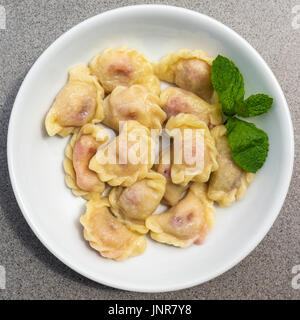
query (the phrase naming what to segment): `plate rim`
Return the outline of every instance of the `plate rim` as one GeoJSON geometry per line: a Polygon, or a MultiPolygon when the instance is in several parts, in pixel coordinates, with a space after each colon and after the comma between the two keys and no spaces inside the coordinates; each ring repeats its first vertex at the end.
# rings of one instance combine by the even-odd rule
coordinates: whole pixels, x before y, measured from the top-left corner
{"type": "Polygon", "coordinates": [[[196,286],[213,279],[224,273],[232,268],[240,262],[254,250],[267,234],[271,228],[279,214],[283,205],[288,192],[293,172],[294,158],[294,130],[290,112],[285,96],[277,79],[268,65],[254,47],[253,47],[241,36],[236,32],[219,21],[202,13],[181,7],[176,6],[153,4],[144,4],[142,5],[134,5],[121,7],[106,11],[86,19],[68,30],[61,35],[47,47],[34,63],[26,75],[20,87],[14,102],[9,121],[7,139],[7,152],[8,170],[13,191],[19,207],[26,221],[38,239],[49,251],[63,263],[78,273],[89,279],[101,284],[123,290],[152,293],[176,291],[196,286]],[[57,45],[68,37],[77,32],[83,25],[91,23],[101,17],[134,10],[146,9],[169,10],[175,12],[181,12],[198,17],[209,20],[232,33],[251,50],[254,55],[263,63],[268,71],[273,83],[277,86],[277,89],[285,104],[281,106],[285,111],[288,123],[289,135],[292,138],[288,146],[289,150],[288,166],[285,171],[289,172],[281,193],[276,202],[276,209],[273,214],[260,230],[256,237],[245,246],[241,253],[237,254],[233,261],[210,275],[204,278],[199,277],[192,281],[183,281],[179,284],[170,286],[167,288],[147,288],[142,286],[132,285],[130,286],[116,283],[110,280],[96,278],[75,265],[65,257],[62,257],[56,249],[50,246],[39,231],[37,226],[31,220],[30,215],[25,208],[22,198],[22,193],[19,189],[16,177],[14,171],[14,165],[12,151],[12,145],[14,130],[14,120],[17,114],[19,102],[25,85],[38,66],[40,60],[46,55],[49,50],[53,50],[57,45]]]}

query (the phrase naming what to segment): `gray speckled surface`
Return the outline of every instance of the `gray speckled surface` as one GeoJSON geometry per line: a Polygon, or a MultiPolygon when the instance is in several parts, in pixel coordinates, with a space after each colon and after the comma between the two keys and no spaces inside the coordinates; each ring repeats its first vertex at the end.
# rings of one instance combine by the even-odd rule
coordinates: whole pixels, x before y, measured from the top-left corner
{"type": "Polygon", "coordinates": [[[0,30],[0,168],[1,175],[0,184],[0,265],[6,266],[7,276],[7,290],[0,290],[0,299],[146,299],[150,298],[175,299],[300,299],[300,290],[291,288],[292,266],[300,264],[300,217],[299,213],[300,199],[300,162],[300,111],[299,107],[300,91],[300,29],[294,30],[292,26],[293,13],[292,9],[296,4],[300,5],[300,0],[255,0],[239,1],[235,0],[209,1],[152,1],[64,0],[0,0],[0,4],[6,8],[7,30],[0,30]],[[52,255],[39,241],[32,232],[22,216],[14,197],[7,172],[6,145],[7,128],[10,114],[16,94],[24,77],[36,59],[56,38],[73,26],[85,19],[98,13],[117,7],[143,3],[163,3],[186,7],[206,14],[215,18],[235,30],[253,45],[260,53],[275,73],[284,91],[291,110],[295,131],[295,164],[292,182],[287,198],[279,216],[271,230],[262,242],[250,255],[234,268],[208,283],[186,290],[160,294],[146,294],[126,292],[106,287],[86,279],[68,268],[52,255]]]}

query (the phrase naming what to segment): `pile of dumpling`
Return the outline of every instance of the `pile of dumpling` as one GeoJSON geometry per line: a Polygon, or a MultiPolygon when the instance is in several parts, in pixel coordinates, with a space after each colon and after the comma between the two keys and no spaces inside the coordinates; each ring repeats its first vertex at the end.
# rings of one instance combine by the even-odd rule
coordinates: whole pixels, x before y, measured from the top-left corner
{"type": "Polygon", "coordinates": [[[124,47],[107,49],[92,59],[88,66],[81,65],[71,68],[67,84],[58,94],[46,117],[45,124],[47,132],[51,137],[57,134],[63,137],[72,135],[65,151],[64,167],[66,184],[76,196],[80,196],[87,200],[86,211],[80,220],[84,230],[84,238],[104,257],[120,260],[143,253],[146,248],[146,234],[150,231],[151,238],[159,242],[179,247],[187,247],[193,244],[202,244],[214,223],[214,200],[221,206],[228,206],[243,196],[254,175],[244,171],[236,165],[232,159],[220,104],[211,84],[211,67],[213,59],[200,50],[190,50],[184,49],[168,54],[158,62],[151,64],[145,56],[135,50],[124,47]],[[102,160],[106,156],[111,142],[118,146],[117,157],[121,158],[135,140],[141,139],[146,146],[151,148],[156,144],[149,130],[156,129],[160,132],[164,128],[170,130],[176,128],[182,130],[188,128],[192,130],[200,129],[204,130],[204,167],[201,173],[191,170],[187,171],[188,164],[184,162],[180,164],[164,161],[166,154],[162,149],[155,164],[152,156],[147,163],[108,163],[102,160]],[[119,130],[119,121],[126,121],[127,134],[132,132],[131,139],[125,143],[123,130],[119,130]],[[117,135],[114,141],[108,141],[107,129],[99,123],[116,131],[117,135]],[[164,213],[153,214],[162,202],[170,208],[164,213]],[[160,80],[172,85],[161,91],[160,80]]]}

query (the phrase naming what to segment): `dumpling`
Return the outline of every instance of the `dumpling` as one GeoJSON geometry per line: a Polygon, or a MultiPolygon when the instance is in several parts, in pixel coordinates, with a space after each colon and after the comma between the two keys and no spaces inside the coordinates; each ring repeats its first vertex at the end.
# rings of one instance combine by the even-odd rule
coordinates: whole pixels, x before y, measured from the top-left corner
{"type": "Polygon", "coordinates": [[[155,156],[155,144],[154,140],[151,136],[150,130],[138,122],[133,120],[130,120],[125,123],[119,136],[117,136],[115,140],[103,148],[99,148],[95,156],[91,159],[89,168],[97,173],[101,181],[106,182],[112,186],[122,186],[126,187],[131,185],[137,181],[143,179],[153,165],[155,156]]]}
{"type": "Polygon", "coordinates": [[[193,114],[206,123],[208,127],[219,125],[222,123],[222,109],[221,104],[210,104],[191,92],[179,88],[173,87],[169,87],[162,91],[160,96],[162,109],[166,112],[168,120],[172,116],[182,113],[193,114]]]}
{"type": "MultiPolygon", "coordinates": [[[[209,130],[206,124],[195,116],[190,114],[184,114],[182,113],[170,118],[166,125],[167,134],[171,135],[179,129],[181,133],[182,138],[177,144],[179,147],[176,152],[175,145],[174,150],[173,163],[171,167],[171,178],[173,183],[185,186],[191,181],[200,182],[208,182],[211,172],[218,170],[218,164],[216,158],[217,152],[214,139],[211,135],[209,130]],[[187,131],[193,133],[189,135],[187,131]],[[200,133],[200,136],[198,140],[198,133],[200,133]],[[190,130],[184,130],[186,129],[192,129],[190,130]]],[[[174,146],[176,141],[176,137],[174,141],[174,146]]]]}
{"type": "Polygon", "coordinates": [[[111,209],[115,216],[125,223],[128,228],[139,233],[147,233],[148,229],[145,226],[145,221],[156,209],[159,205],[165,191],[166,185],[166,179],[160,174],[153,171],[150,171],[144,179],[136,182],[128,188],[116,187],[112,189],[109,195],[109,200],[111,205],[111,209]]]}
{"type": "Polygon", "coordinates": [[[211,133],[215,140],[218,153],[217,159],[219,166],[218,170],[212,173],[209,183],[208,195],[210,199],[217,201],[220,206],[228,206],[237,200],[241,199],[245,193],[247,188],[252,181],[254,177],[253,173],[246,172],[239,167],[234,161],[231,155],[231,151],[226,133],[226,127],[222,125],[214,128],[211,133]]]}
{"type": "Polygon", "coordinates": [[[193,183],[184,199],[179,202],[169,210],[163,213],[150,216],[146,221],[146,225],[151,232],[150,234],[153,240],[160,242],[180,247],[187,247],[193,244],[202,244],[214,223],[215,215],[213,201],[209,200],[207,196],[207,186],[203,183],[193,183]]]}
{"type": "Polygon", "coordinates": [[[66,157],[64,161],[65,179],[67,185],[76,196],[81,196],[87,199],[97,196],[101,196],[105,188],[105,183],[99,180],[97,174],[89,169],[89,163],[91,158],[96,154],[98,147],[107,141],[108,137],[105,130],[93,124],[85,124],[82,128],[75,131],[69,143],[66,148],[65,153],[66,157]]]}
{"type": "Polygon", "coordinates": [[[75,131],[75,127],[80,127],[87,123],[97,123],[102,121],[104,117],[103,103],[104,91],[98,82],[96,77],[91,75],[89,68],[83,65],[79,65],[70,69],[69,74],[69,78],[67,83],[57,96],[45,119],[45,125],[47,133],[51,136],[58,134],[64,137],[75,131]]]}
{"type": "Polygon", "coordinates": [[[116,260],[123,260],[133,256],[142,254],[146,248],[146,241],[145,237],[128,229],[125,225],[112,215],[109,209],[109,202],[107,198],[100,199],[93,199],[87,202],[85,214],[81,217],[80,222],[84,228],[84,236],[85,240],[89,241],[91,247],[96,250],[104,257],[116,260]]]}
{"type": "Polygon", "coordinates": [[[162,124],[166,118],[165,112],[161,109],[159,97],[151,93],[144,87],[140,85],[134,85],[130,87],[118,86],[112,92],[104,101],[104,112],[105,116],[103,122],[104,124],[117,131],[119,131],[119,121],[134,120],[149,128],[161,130],[162,124]]]}
{"type": "MultiPolygon", "coordinates": [[[[164,195],[162,202],[166,204],[166,205],[173,206],[178,203],[184,193],[188,188],[189,184],[185,186],[174,184],[171,179],[171,162],[167,150],[164,150],[160,153],[159,158],[159,163],[154,166],[155,170],[166,178],[166,187],[164,195]]],[[[170,157],[171,158],[171,154],[170,157]]]]}
{"type": "Polygon", "coordinates": [[[181,88],[195,93],[206,101],[210,101],[214,90],[211,81],[211,66],[214,58],[209,57],[206,53],[201,50],[196,50],[182,49],[168,54],[157,63],[154,64],[154,72],[159,78],[159,79],[170,83],[174,83],[181,88]]]}
{"type": "Polygon", "coordinates": [[[103,87],[106,93],[112,92],[114,88],[120,85],[123,86],[130,86],[134,84],[140,84],[146,87],[151,92],[157,95],[160,93],[160,83],[158,78],[154,75],[152,66],[145,56],[135,50],[123,46],[118,48],[108,48],[92,59],[89,66],[93,74],[96,75],[103,87]]]}

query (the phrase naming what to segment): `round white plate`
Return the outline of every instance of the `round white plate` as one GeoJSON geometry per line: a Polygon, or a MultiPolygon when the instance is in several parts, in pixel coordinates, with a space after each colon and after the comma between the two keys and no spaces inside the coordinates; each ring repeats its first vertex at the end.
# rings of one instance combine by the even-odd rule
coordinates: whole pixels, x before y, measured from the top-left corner
{"type": "Polygon", "coordinates": [[[287,104],[281,89],[271,70],[257,52],[242,38],[229,28],[213,19],[195,12],[180,8],[154,5],[144,5],[116,9],[99,15],[82,22],[63,35],[50,46],[35,63],[26,77],[20,89],[11,114],[8,136],[8,161],[11,180],[18,203],[29,225],[45,246],[57,257],[67,265],[84,276],[103,284],[132,291],[157,292],[176,290],[193,286],[209,280],[221,274],[239,262],[254,249],[270,229],[282,206],[288,189],[292,172],[294,145],[292,124],[287,104]],[[267,114],[253,119],[256,124],[268,133],[270,141],[270,152],[264,167],[258,172],[254,181],[243,200],[226,209],[217,209],[215,226],[203,246],[193,246],[187,249],[180,249],[149,241],[147,251],[142,255],[119,263],[100,257],[83,239],[79,218],[83,214],[85,201],[75,197],[65,185],[62,164],[64,152],[68,139],[47,136],[44,128],[44,118],[56,95],[66,82],[69,68],[79,63],[86,63],[100,51],[110,46],[116,46],[125,45],[136,49],[145,54],[151,60],[156,60],[171,51],[182,48],[202,49],[212,56],[221,54],[230,58],[235,62],[244,76],[247,94],[262,92],[274,97],[273,109],[267,114]]]}

